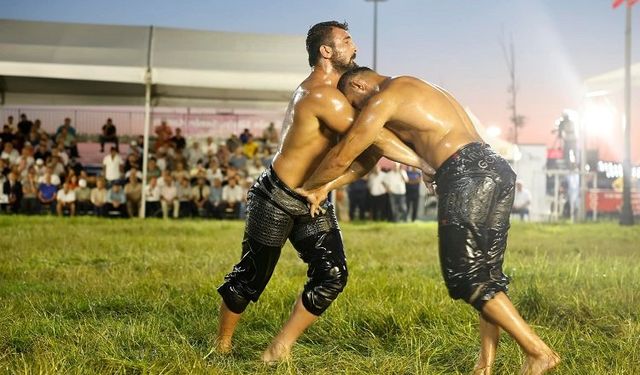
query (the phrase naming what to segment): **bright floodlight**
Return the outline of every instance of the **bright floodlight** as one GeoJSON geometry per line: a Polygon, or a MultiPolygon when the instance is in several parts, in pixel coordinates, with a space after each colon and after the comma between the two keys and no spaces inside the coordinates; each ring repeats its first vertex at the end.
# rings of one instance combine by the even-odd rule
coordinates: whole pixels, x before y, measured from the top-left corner
{"type": "Polygon", "coordinates": [[[500,128],[496,126],[489,126],[487,129],[487,135],[492,138],[498,138],[501,134],[501,128],[500,128]]]}
{"type": "Polygon", "coordinates": [[[582,117],[583,124],[588,134],[602,136],[607,135],[611,136],[615,121],[615,110],[608,100],[589,100],[586,104],[582,117]]]}

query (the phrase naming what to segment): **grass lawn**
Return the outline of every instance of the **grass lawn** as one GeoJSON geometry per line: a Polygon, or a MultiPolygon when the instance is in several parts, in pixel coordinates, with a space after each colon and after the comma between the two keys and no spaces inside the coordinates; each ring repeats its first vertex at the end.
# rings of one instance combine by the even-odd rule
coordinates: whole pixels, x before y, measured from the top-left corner
{"type": "MultiPolygon", "coordinates": [[[[349,286],[323,317],[303,336],[293,351],[293,360],[268,368],[257,359],[285,320],[306,278],[306,268],[290,245],[286,246],[271,282],[259,303],[249,306],[237,331],[233,355],[225,356],[210,353],[215,335],[219,300],[215,288],[238,259],[243,228],[242,222],[72,219],[12,217],[2,216],[0,220],[0,373],[191,373],[236,374],[272,373],[295,374],[468,374],[472,368],[478,351],[477,316],[469,305],[449,299],[440,275],[435,224],[346,224],[342,226],[350,269],[349,286]]],[[[504,269],[512,278],[510,295],[523,315],[564,359],[557,374],[640,374],[640,227],[620,227],[614,223],[575,225],[513,224],[504,269]]],[[[495,374],[515,374],[523,361],[514,341],[503,333],[495,374]]]]}

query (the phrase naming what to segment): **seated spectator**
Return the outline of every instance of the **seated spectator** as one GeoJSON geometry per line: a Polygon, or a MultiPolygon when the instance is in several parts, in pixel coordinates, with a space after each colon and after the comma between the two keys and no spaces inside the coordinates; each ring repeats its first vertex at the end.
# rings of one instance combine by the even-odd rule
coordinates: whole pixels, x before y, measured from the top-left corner
{"type": "Polygon", "coordinates": [[[52,156],[51,152],[48,148],[46,143],[42,142],[40,142],[33,156],[35,160],[41,159],[43,162],[47,160],[52,156]]]}
{"type": "Polygon", "coordinates": [[[160,147],[165,147],[172,137],[173,133],[172,129],[168,124],[166,120],[162,120],[161,125],[155,128],[155,133],[157,137],[156,142],[154,149],[157,151],[160,147]]]}
{"type": "Polygon", "coordinates": [[[99,138],[100,143],[101,147],[101,151],[99,152],[104,152],[104,147],[105,143],[109,142],[115,144],[116,151],[119,152],[119,139],[117,135],[117,129],[111,118],[108,118],[106,123],[102,127],[102,133],[99,138]]]}
{"type": "Polygon", "coordinates": [[[236,134],[231,134],[230,139],[229,137],[226,141],[226,145],[229,152],[230,153],[234,153],[236,149],[242,146],[242,142],[241,141],[236,134]]]}
{"type": "Polygon", "coordinates": [[[229,162],[231,156],[231,152],[227,145],[222,143],[219,147],[217,154],[216,152],[216,157],[217,161],[220,166],[227,165],[229,162]]]}
{"type": "Polygon", "coordinates": [[[77,134],[76,130],[71,124],[71,119],[67,117],[66,119],[65,117],[63,124],[58,127],[55,133],[55,138],[57,138],[62,132],[65,128],[73,137],[77,136],[77,134]]]}
{"type": "Polygon", "coordinates": [[[255,180],[260,176],[265,169],[262,164],[261,160],[257,157],[255,157],[247,164],[246,168],[247,176],[255,180]]]}
{"type": "Polygon", "coordinates": [[[14,141],[15,137],[14,130],[13,131],[9,124],[5,124],[3,127],[2,133],[0,133],[0,143],[4,144],[11,143],[14,141]]]}
{"type": "Polygon", "coordinates": [[[14,214],[18,213],[20,209],[23,196],[23,190],[21,182],[18,179],[18,174],[12,170],[8,175],[6,180],[3,185],[3,194],[7,196],[7,203],[0,204],[3,211],[14,214]]]}
{"type": "Polygon", "coordinates": [[[205,155],[202,150],[198,142],[195,142],[188,148],[187,153],[188,157],[187,160],[187,165],[192,166],[196,165],[197,163],[202,161],[205,157],[205,155]]]}
{"type": "MultiPolygon", "coordinates": [[[[139,156],[137,158],[141,160],[141,157],[143,153],[143,148],[141,147],[142,143],[140,143],[136,140],[132,140],[130,143],[129,149],[129,153],[134,153],[139,156]]],[[[150,150],[151,153],[154,150],[150,150]]]]}
{"type": "Polygon", "coordinates": [[[56,205],[55,204],[57,190],[57,185],[53,184],[52,179],[52,174],[49,173],[44,175],[44,179],[38,186],[38,197],[39,203],[41,207],[47,209],[52,213],[55,209],[56,205]]]}
{"type": "Polygon", "coordinates": [[[42,137],[48,134],[42,129],[41,124],[41,120],[37,118],[34,122],[33,126],[29,135],[28,140],[33,146],[37,146],[41,141],[42,137]]]}
{"type": "Polygon", "coordinates": [[[125,175],[125,180],[129,181],[132,176],[139,182],[143,181],[142,180],[142,178],[141,174],[138,169],[134,168],[133,168],[126,172],[125,175]]]}
{"type": "Polygon", "coordinates": [[[6,159],[0,158],[0,176],[5,177],[10,173],[11,169],[9,163],[10,162],[6,159]]]}
{"type": "Polygon", "coordinates": [[[104,178],[99,178],[96,182],[96,187],[91,190],[90,201],[94,208],[94,212],[97,217],[106,215],[107,192],[106,185],[104,178]]]}
{"type": "Polygon", "coordinates": [[[131,174],[129,177],[128,182],[125,186],[124,190],[126,199],[126,203],[127,211],[129,217],[138,217],[141,203],[142,191],[142,184],[140,184],[136,174],[131,174]]]}
{"type": "Polygon", "coordinates": [[[179,214],[179,210],[180,206],[177,197],[177,188],[175,185],[173,178],[169,173],[163,177],[164,181],[163,185],[160,189],[160,201],[162,210],[163,218],[166,219],[169,217],[169,208],[172,208],[173,218],[177,218],[179,214]]]}
{"type": "Polygon", "coordinates": [[[16,165],[20,156],[20,153],[14,147],[13,143],[5,143],[3,149],[2,153],[0,154],[0,158],[3,159],[8,160],[10,166],[11,165],[16,165]]]}
{"type": "Polygon", "coordinates": [[[243,133],[241,133],[239,138],[241,142],[243,145],[247,143],[250,138],[254,136],[253,135],[248,128],[243,129],[243,133]]]}
{"type": "Polygon", "coordinates": [[[209,216],[214,218],[221,219],[223,216],[224,206],[222,200],[222,190],[223,188],[222,183],[222,179],[217,177],[212,180],[211,186],[209,189],[209,194],[208,198],[209,204],[208,203],[209,211],[209,216]]]}
{"type": "Polygon", "coordinates": [[[247,163],[247,158],[243,152],[242,148],[238,147],[229,160],[229,166],[233,167],[237,169],[244,169],[247,163]]]}
{"type": "Polygon", "coordinates": [[[78,157],[79,155],[77,147],[76,137],[72,135],[66,128],[62,128],[60,133],[55,140],[56,144],[61,145],[64,149],[64,150],[68,151],[68,155],[71,157],[78,157]]]}
{"type": "Polygon", "coordinates": [[[32,132],[35,132],[40,138],[41,139],[44,137],[50,138],[47,132],[42,129],[41,125],[41,121],[40,119],[36,119],[33,125],[32,132]]]}
{"type": "Polygon", "coordinates": [[[51,176],[50,180],[52,184],[56,186],[60,186],[60,178],[57,174],[53,173],[53,168],[49,166],[48,166],[44,168],[44,172],[38,179],[38,183],[40,184],[44,182],[47,178],[47,176],[51,176]]]}
{"type": "Polygon", "coordinates": [[[149,180],[149,184],[146,186],[145,193],[145,217],[157,217],[161,209],[161,205],[160,188],[158,185],[158,177],[153,177],[149,180]]]}
{"type": "Polygon", "coordinates": [[[240,218],[240,210],[242,202],[245,198],[245,193],[243,187],[238,184],[237,178],[230,178],[227,185],[223,187],[222,192],[222,198],[225,214],[229,214],[233,218],[240,218]]]}
{"type": "Polygon", "coordinates": [[[75,206],[76,198],[75,191],[70,188],[70,184],[68,182],[64,182],[62,188],[57,192],[56,199],[57,203],[56,207],[58,216],[63,216],[64,210],[68,208],[70,217],[75,215],[76,204],[75,206]]]}
{"type": "Polygon", "coordinates": [[[38,199],[38,186],[37,177],[36,173],[35,168],[31,167],[22,182],[22,188],[23,194],[21,212],[28,215],[38,214],[40,210],[38,199]]]}
{"type": "Polygon", "coordinates": [[[52,173],[53,174],[62,178],[63,180],[66,172],[65,164],[61,161],[63,160],[58,156],[58,154],[55,149],[53,155],[50,159],[50,161],[48,165],[51,169],[52,173]]]}
{"type": "Polygon", "coordinates": [[[172,149],[163,147],[156,152],[155,157],[157,165],[160,170],[161,171],[170,170],[171,168],[170,164],[171,164],[170,158],[167,153],[167,150],[172,149]]]}
{"type": "Polygon", "coordinates": [[[527,219],[529,216],[529,208],[531,203],[532,197],[531,193],[528,189],[524,188],[522,181],[518,180],[516,182],[516,189],[514,201],[513,205],[512,214],[516,214],[520,216],[520,220],[524,220],[526,215],[527,219]]]}
{"type": "Polygon", "coordinates": [[[108,213],[114,212],[118,212],[118,216],[122,217],[126,217],[126,199],[125,194],[120,184],[113,184],[107,193],[107,197],[105,207],[105,211],[108,213]]]}
{"type": "Polygon", "coordinates": [[[142,170],[142,166],[141,159],[140,160],[137,153],[130,153],[126,158],[124,165],[125,178],[128,178],[127,173],[132,169],[142,170]]]}
{"type": "Polygon", "coordinates": [[[248,138],[247,142],[243,145],[243,152],[247,159],[252,159],[257,153],[260,147],[260,146],[255,140],[251,134],[248,138]]]}
{"type": "Polygon", "coordinates": [[[186,140],[182,134],[181,129],[182,128],[176,128],[176,132],[175,134],[170,140],[173,145],[175,145],[175,149],[179,152],[182,152],[186,147],[186,140]]]}
{"type": "Polygon", "coordinates": [[[217,161],[216,162],[215,160],[210,162],[209,166],[206,171],[206,177],[210,184],[212,184],[214,179],[218,178],[221,182],[224,178],[224,175],[217,161]]]}
{"type": "Polygon", "coordinates": [[[91,202],[91,193],[92,189],[87,186],[87,180],[81,177],[78,181],[78,185],[75,189],[76,197],[76,214],[89,214],[93,210],[93,206],[91,202]]]}
{"type": "Polygon", "coordinates": [[[218,150],[218,144],[214,141],[213,137],[210,136],[206,138],[206,143],[207,144],[203,145],[203,153],[206,155],[216,154],[218,150]]]}
{"type": "Polygon", "coordinates": [[[71,190],[75,190],[78,186],[78,177],[73,170],[69,170],[67,173],[65,181],[69,183],[69,186],[71,190]]]}
{"type": "Polygon", "coordinates": [[[205,180],[207,174],[203,164],[202,162],[198,163],[189,171],[189,175],[191,183],[195,183],[199,177],[205,177],[205,180]]]}
{"type": "MultiPolygon", "coordinates": [[[[7,118],[7,122],[4,125],[4,127],[6,127],[9,129],[12,134],[17,130],[15,127],[14,121],[14,117],[12,116],[8,116],[7,118]]],[[[2,139],[2,142],[4,142],[4,139],[2,139]]],[[[4,130],[5,129],[3,127],[3,132],[4,130]]]]}
{"type": "Polygon", "coordinates": [[[78,159],[74,157],[73,156],[70,160],[68,166],[67,164],[68,169],[69,169],[74,171],[76,175],[79,175],[84,169],[84,167],[78,159]]]}
{"type": "Polygon", "coordinates": [[[264,153],[263,154],[261,158],[262,163],[265,168],[268,168],[271,164],[275,155],[275,154],[270,147],[265,147],[264,153]]]}
{"type": "Polygon", "coordinates": [[[185,169],[184,164],[183,162],[178,162],[177,161],[175,170],[171,173],[172,177],[173,177],[174,181],[178,181],[178,182],[185,178],[189,179],[189,172],[185,169]]]}
{"type": "Polygon", "coordinates": [[[65,118],[64,123],[57,128],[54,138],[56,144],[61,143],[61,141],[65,149],[69,151],[69,156],[74,157],[79,157],[77,146],[77,133],[75,128],[71,124],[71,118],[65,118]]]}
{"type": "Polygon", "coordinates": [[[209,203],[210,189],[206,184],[206,180],[204,176],[199,176],[197,179],[197,184],[193,187],[191,191],[192,203],[192,208],[193,216],[206,217],[208,213],[209,209],[209,203]]]}
{"type": "Polygon", "coordinates": [[[278,131],[275,127],[275,125],[272,121],[267,128],[263,131],[263,141],[267,146],[274,147],[278,145],[279,141],[279,135],[278,131]]]}
{"type": "Polygon", "coordinates": [[[162,172],[160,168],[158,167],[157,162],[155,158],[150,158],[148,162],[147,169],[147,181],[149,181],[153,178],[157,178],[156,179],[160,177],[162,172]]]}
{"type": "Polygon", "coordinates": [[[179,204],[179,217],[192,216],[191,193],[191,187],[188,178],[184,177],[179,180],[177,187],[177,197],[179,204]]]}
{"type": "Polygon", "coordinates": [[[26,139],[28,136],[33,126],[33,124],[29,119],[28,121],[27,115],[23,113],[23,114],[20,115],[20,121],[17,126],[18,130],[16,134],[16,135],[22,139],[26,139]]]}
{"type": "Polygon", "coordinates": [[[105,156],[102,163],[103,167],[103,175],[105,178],[109,187],[114,183],[118,183],[121,178],[121,174],[122,170],[123,162],[115,147],[112,146],[110,150],[110,154],[105,156]]]}

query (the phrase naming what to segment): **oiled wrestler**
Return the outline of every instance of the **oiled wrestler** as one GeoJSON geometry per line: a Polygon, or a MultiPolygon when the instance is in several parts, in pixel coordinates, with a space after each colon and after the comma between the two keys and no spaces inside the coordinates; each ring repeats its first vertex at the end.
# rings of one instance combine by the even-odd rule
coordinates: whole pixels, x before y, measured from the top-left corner
{"type": "Polygon", "coordinates": [[[507,162],[493,151],[479,136],[462,106],[446,91],[413,77],[390,77],[382,76],[367,68],[357,68],[345,73],[340,79],[338,87],[353,105],[361,111],[348,133],[327,156],[299,192],[309,196],[309,202],[316,204],[326,195],[326,187],[321,186],[344,173],[353,160],[372,144],[383,129],[390,129],[402,139],[413,143],[417,154],[437,169],[435,179],[438,197],[439,245],[440,259],[444,280],[451,297],[464,300],[480,312],[481,353],[476,369],[477,373],[490,374],[501,328],[508,332],[518,343],[527,357],[522,369],[524,374],[541,374],[556,366],[560,359],[533,331],[522,318],[506,295],[508,278],[501,272],[514,193],[515,174],[507,162]]]}
{"type": "MultiPolygon", "coordinates": [[[[223,352],[230,350],[232,336],[241,314],[251,301],[256,302],[270,279],[284,243],[289,239],[304,262],[308,264],[308,280],[301,295],[296,302],[291,316],[263,354],[262,359],[267,362],[277,361],[288,356],[292,345],[303,331],[321,315],[345,288],[349,275],[340,231],[333,208],[328,202],[324,206],[322,215],[311,217],[305,198],[295,193],[294,189],[301,187],[337,140],[336,136],[347,131],[353,122],[354,110],[343,95],[336,88],[340,75],[346,70],[355,66],[356,47],[348,32],[346,24],[330,21],[314,25],[308,32],[306,44],[312,72],[295,91],[288,107],[284,121],[281,143],[271,166],[248,192],[247,218],[242,248],[242,258],[218,289],[223,299],[218,332],[218,349],[223,352]]],[[[410,149],[389,131],[383,131],[362,156],[349,165],[332,184],[344,184],[358,179],[371,169],[382,155],[399,162],[420,168],[428,173],[434,171],[410,149]]]]}

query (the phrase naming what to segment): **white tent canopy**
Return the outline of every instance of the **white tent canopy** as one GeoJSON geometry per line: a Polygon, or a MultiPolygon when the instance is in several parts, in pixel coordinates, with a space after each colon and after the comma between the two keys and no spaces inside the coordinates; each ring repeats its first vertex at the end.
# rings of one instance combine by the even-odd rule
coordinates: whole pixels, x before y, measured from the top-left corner
{"type": "MultiPolygon", "coordinates": [[[[292,92],[308,73],[304,37],[215,32],[147,27],[98,25],[0,20],[0,105],[40,104],[103,105],[145,105],[145,112],[142,201],[145,201],[151,106],[234,106],[239,103],[257,108],[283,108],[292,92]]],[[[145,217],[143,204],[140,216],[145,217]]]]}
{"type": "Polygon", "coordinates": [[[280,106],[289,99],[291,92],[308,73],[303,36],[266,35],[188,30],[150,27],[100,25],[0,20],[0,104],[10,105],[25,104],[73,104],[144,105],[145,85],[145,72],[150,68],[153,104],[162,106],[209,105],[216,101],[259,102],[263,104],[277,102],[280,106]]]}
{"type": "MultiPolygon", "coordinates": [[[[621,91],[624,87],[624,77],[625,71],[623,67],[619,69],[614,70],[595,76],[591,77],[584,81],[586,86],[589,91],[621,91]]],[[[631,66],[631,82],[632,86],[640,86],[640,63],[636,63],[631,66]]]]}

